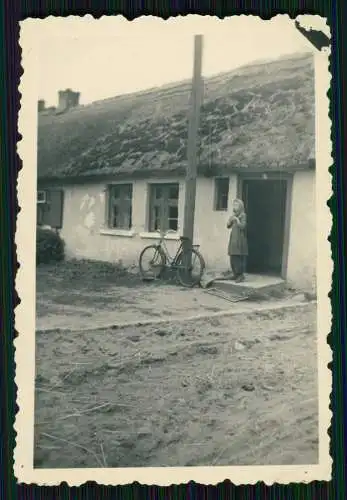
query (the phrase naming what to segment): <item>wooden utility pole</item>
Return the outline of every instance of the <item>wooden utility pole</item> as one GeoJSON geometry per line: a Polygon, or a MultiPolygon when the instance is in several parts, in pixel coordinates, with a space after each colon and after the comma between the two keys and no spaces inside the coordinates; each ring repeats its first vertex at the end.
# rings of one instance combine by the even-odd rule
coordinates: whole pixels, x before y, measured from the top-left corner
{"type": "Polygon", "coordinates": [[[184,243],[187,248],[193,244],[194,225],[196,189],[197,167],[197,154],[198,134],[200,111],[202,92],[202,44],[203,39],[202,35],[195,35],[194,42],[194,64],[191,97],[191,107],[189,121],[187,155],[188,164],[187,165],[185,189],[184,221],[183,230],[183,236],[188,240],[184,243]]]}

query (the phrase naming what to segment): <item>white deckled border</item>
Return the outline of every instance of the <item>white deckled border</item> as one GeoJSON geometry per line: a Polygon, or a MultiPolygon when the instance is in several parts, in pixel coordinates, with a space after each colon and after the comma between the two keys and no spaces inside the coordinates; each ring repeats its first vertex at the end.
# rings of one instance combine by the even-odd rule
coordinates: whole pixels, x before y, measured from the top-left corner
{"type": "MultiPolygon", "coordinates": [[[[18,199],[21,211],[18,217],[16,239],[18,258],[21,266],[16,277],[16,286],[21,302],[16,311],[16,329],[19,335],[15,342],[16,382],[18,389],[17,403],[19,407],[15,424],[17,435],[14,456],[14,472],[19,482],[43,485],[56,485],[65,480],[70,486],[76,486],[91,480],[108,485],[127,484],[137,481],[143,484],[167,485],[185,483],[192,480],[204,484],[215,484],[229,478],[234,484],[253,484],[260,481],[270,484],[275,483],[306,482],[331,479],[331,461],[329,454],[329,438],[327,431],[330,425],[331,415],[329,408],[329,400],[332,384],[332,375],[327,366],[332,357],[327,340],[331,325],[331,305],[328,296],[331,285],[333,264],[331,258],[330,245],[327,239],[331,231],[332,218],[326,202],[332,195],[331,178],[327,168],[332,164],[330,133],[331,124],[328,115],[329,105],[327,94],[330,84],[328,65],[329,51],[315,52],[316,90],[316,157],[317,253],[318,337],[319,419],[320,438],[319,443],[319,465],[273,466],[158,468],[86,469],[33,469],[35,349],[35,238],[36,216],[37,90],[38,38],[36,29],[39,24],[58,37],[65,34],[77,36],[88,36],[91,22],[116,26],[118,35],[140,35],[150,20],[160,33],[175,28],[178,23],[185,35],[200,32],[210,33],[228,21],[210,17],[188,16],[165,21],[144,16],[130,23],[120,16],[95,20],[90,16],[79,18],[72,17],[55,19],[51,16],[44,20],[29,19],[21,23],[20,44],[22,51],[22,64],[24,71],[20,84],[21,104],[19,119],[19,131],[23,137],[17,148],[24,163],[18,179],[18,199]]],[[[300,22],[306,21],[327,32],[328,28],[325,20],[317,16],[300,16],[300,22]]],[[[289,16],[276,16],[282,24],[289,21],[289,16]]],[[[252,23],[260,19],[254,17],[252,23]]]]}

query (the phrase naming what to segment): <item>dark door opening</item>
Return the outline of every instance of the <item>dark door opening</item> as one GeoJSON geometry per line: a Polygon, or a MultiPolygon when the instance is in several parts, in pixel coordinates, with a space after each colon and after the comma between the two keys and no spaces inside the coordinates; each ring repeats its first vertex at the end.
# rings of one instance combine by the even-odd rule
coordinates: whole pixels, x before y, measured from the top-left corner
{"type": "Polygon", "coordinates": [[[287,184],[287,180],[255,180],[243,180],[242,185],[242,192],[246,210],[248,223],[248,237],[249,253],[247,267],[248,273],[253,273],[277,275],[281,275],[283,254],[287,184]]]}

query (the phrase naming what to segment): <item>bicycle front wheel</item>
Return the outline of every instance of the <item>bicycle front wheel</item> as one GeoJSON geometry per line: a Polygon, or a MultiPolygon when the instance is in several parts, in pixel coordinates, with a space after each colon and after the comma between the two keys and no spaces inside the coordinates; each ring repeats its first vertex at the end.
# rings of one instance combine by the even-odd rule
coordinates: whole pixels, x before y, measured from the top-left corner
{"type": "Polygon", "coordinates": [[[140,272],[142,279],[150,279],[148,280],[156,279],[160,277],[165,267],[166,262],[166,258],[164,252],[159,246],[155,245],[151,245],[144,248],[141,253],[139,259],[139,266],[140,272]]]}
{"type": "Polygon", "coordinates": [[[193,287],[199,284],[205,269],[205,262],[201,254],[194,248],[189,250],[185,250],[179,255],[178,259],[177,276],[178,280],[182,286],[189,287],[193,287]]]}

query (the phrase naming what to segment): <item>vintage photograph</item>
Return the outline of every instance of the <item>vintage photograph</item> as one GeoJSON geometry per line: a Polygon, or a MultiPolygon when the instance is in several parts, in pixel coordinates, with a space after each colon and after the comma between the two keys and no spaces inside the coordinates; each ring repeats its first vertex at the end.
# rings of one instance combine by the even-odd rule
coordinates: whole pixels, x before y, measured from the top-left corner
{"type": "MultiPolygon", "coordinates": [[[[22,163],[35,179],[35,193],[30,195],[35,250],[32,256],[35,321],[33,358],[33,439],[31,455],[34,469],[85,469],[279,466],[283,468],[317,466],[329,460],[326,427],[322,438],[321,411],[328,412],[328,398],[321,403],[320,368],[329,372],[320,351],[330,330],[319,329],[320,297],[328,299],[330,274],[319,270],[319,231],[326,241],[331,223],[321,224],[329,209],[319,189],[318,178],[329,182],[328,163],[318,160],[318,126],[317,62],[324,57],[289,17],[279,16],[270,21],[244,15],[216,24],[206,19],[201,30],[188,20],[155,29],[155,19],[142,20],[142,30],[124,19],[118,32],[111,20],[56,19],[38,20],[32,106],[36,114],[31,124],[33,162],[22,163]]],[[[330,260],[328,241],[323,258],[330,260]]],[[[328,86],[320,94],[325,99],[328,86]]]]}

